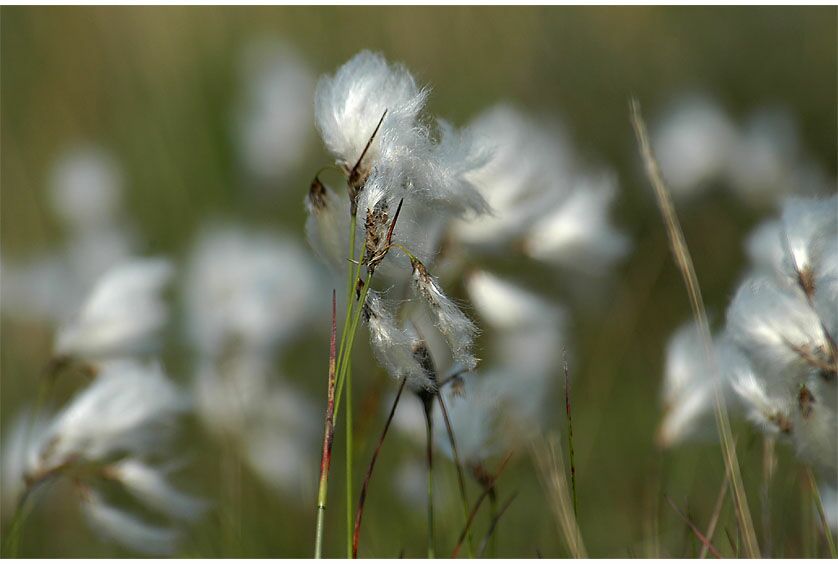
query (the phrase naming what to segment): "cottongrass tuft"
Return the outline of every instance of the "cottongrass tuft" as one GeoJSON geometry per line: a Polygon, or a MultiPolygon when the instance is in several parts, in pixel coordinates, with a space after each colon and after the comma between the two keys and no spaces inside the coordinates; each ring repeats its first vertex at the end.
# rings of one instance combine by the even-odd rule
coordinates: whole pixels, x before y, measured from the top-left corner
{"type": "Polygon", "coordinates": [[[475,369],[478,361],[472,353],[473,341],[478,332],[477,326],[462,311],[443,291],[437,279],[430,274],[420,261],[412,260],[413,272],[413,287],[416,294],[424,300],[436,321],[436,326],[445,337],[451,348],[454,360],[469,370],[475,369]]]}
{"type": "Polygon", "coordinates": [[[186,396],[171,383],[157,364],[128,360],[103,362],[94,383],[73,398],[68,405],[51,418],[38,418],[23,436],[17,426],[11,442],[4,442],[4,493],[17,492],[19,508],[39,485],[65,477],[74,485],[83,512],[97,532],[132,550],[156,554],[172,553],[179,535],[170,520],[191,520],[199,516],[205,507],[204,502],[178,491],[168,483],[165,469],[151,465],[147,460],[171,454],[174,425],[188,407],[186,396]],[[165,525],[149,524],[129,510],[119,509],[106,497],[105,482],[118,483],[136,503],[170,522],[165,525]]]}
{"type": "Polygon", "coordinates": [[[154,353],[160,345],[160,333],[168,318],[168,308],[162,300],[162,291],[173,276],[173,268],[170,262],[162,259],[134,260],[112,268],[99,280],[75,318],[61,328],[56,339],[55,353],[60,356],[75,357],[93,361],[130,355],[154,353]]]}

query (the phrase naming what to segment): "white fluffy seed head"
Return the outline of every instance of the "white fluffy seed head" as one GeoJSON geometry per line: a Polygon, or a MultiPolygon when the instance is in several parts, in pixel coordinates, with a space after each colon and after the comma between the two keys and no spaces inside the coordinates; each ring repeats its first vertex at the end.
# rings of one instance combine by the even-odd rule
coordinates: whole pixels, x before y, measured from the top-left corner
{"type": "Polygon", "coordinates": [[[368,51],[361,51],[341,67],[334,75],[322,77],[318,82],[315,93],[315,120],[317,128],[327,148],[347,171],[352,169],[362,154],[377,125],[386,111],[386,115],[379,131],[364,159],[362,166],[369,171],[377,160],[383,143],[398,145],[409,145],[415,142],[419,115],[426,102],[428,91],[418,87],[415,80],[403,65],[388,63],[382,55],[368,51]]]}
{"type": "Polygon", "coordinates": [[[749,366],[744,366],[732,374],[731,385],[746,409],[749,419],[765,432],[772,434],[789,434],[793,429],[791,414],[791,407],[788,402],[778,397],[769,396],[764,384],[753,372],[749,366]]]}
{"type": "Polygon", "coordinates": [[[819,260],[827,245],[834,242],[838,236],[838,195],[823,199],[788,198],[782,206],[781,225],[781,237],[786,256],[785,261],[791,264],[783,264],[784,271],[791,272],[813,273],[817,271],[819,260]]]}
{"type": "Polygon", "coordinates": [[[477,366],[477,361],[472,352],[474,339],[478,333],[477,327],[443,291],[437,279],[432,276],[421,262],[412,259],[413,273],[412,278],[414,291],[427,305],[435,321],[436,327],[446,339],[451,349],[454,360],[469,370],[473,370],[477,366]]]}
{"type": "Polygon", "coordinates": [[[79,357],[90,360],[97,360],[121,356],[154,352],[159,345],[159,334],[168,319],[168,310],[161,295],[173,274],[173,267],[168,261],[160,259],[146,259],[127,262],[110,269],[97,283],[76,317],[59,330],[56,341],[56,354],[79,357]]]}
{"type": "Polygon", "coordinates": [[[373,351],[379,363],[396,379],[407,378],[407,385],[414,390],[434,390],[435,384],[433,376],[420,361],[415,352],[417,338],[399,326],[381,296],[376,291],[369,291],[364,309],[364,314],[370,334],[370,340],[373,351]]]}
{"type": "Polygon", "coordinates": [[[322,261],[337,273],[343,273],[347,267],[347,257],[349,242],[348,237],[350,216],[349,199],[340,196],[316,177],[311,185],[309,193],[305,200],[307,218],[305,226],[308,242],[322,261]]]}
{"type": "Polygon", "coordinates": [[[559,127],[546,127],[514,107],[499,105],[479,116],[469,128],[470,136],[483,146],[483,151],[491,156],[483,165],[468,173],[467,177],[485,199],[492,213],[474,217],[470,215],[453,226],[456,239],[470,246],[488,250],[495,250],[519,234],[567,191],[572,173],[572,158],[568,144],[559,127]]]}
{"type": "Polygon", "coordinates": [[[491,156],[488,146],[469,129],[458,130],[443,120],[438,120],[439,138],[437,143],[428,145],[427,154],[422,155],[420,151],[415,150],[403,158],[392,159],[392,162],[400,163],[406,177],[405,188],[405,197],[411,200],[418,200],[423,205],[455,217],[467,216],[473,218],[490,212],[489,206],[478,190],[470,180],[469,175],[486,164],[491,156]]]}
{"type": "Polygon", "coordinates": [[[2,444],[2,464],[0,468],[0,489],[2,493],[0,500],[0,507],[5,515],[12,515],[26,487],[26,477],[37,470],[39,463],[39,453],[43,450],[44,440],[49,424],[49,417],[43,412],[35,413],[29,409],[23,409],[4,429],[2,444]]]}
{"type": "Polygon", "coordinates": [[[834,378],[827,382],[817,374],[813,374],[799,389],[794,399],[794,406],[791,412],[794,429],[792,437],[797,456],[820,472],[834,476],[838,475],[838,441],[836,441],[836,429],[838,429],[838,417],[836,413],[836,383],[834,378]]]}
{"type": "Polygon", "coordinates": [[[785,381],[793,388],[801,376],[811,365],[806,359],[807,354],[817,356],[820,351],[829,351],[820,321],[815,311],[808,304],[802,292],[779,287],[773,280],[763,277],[745,280],[735,296],[727,312],[728,331],[732,339],[748,356],[758,371],[768,377],[785,381]]]}

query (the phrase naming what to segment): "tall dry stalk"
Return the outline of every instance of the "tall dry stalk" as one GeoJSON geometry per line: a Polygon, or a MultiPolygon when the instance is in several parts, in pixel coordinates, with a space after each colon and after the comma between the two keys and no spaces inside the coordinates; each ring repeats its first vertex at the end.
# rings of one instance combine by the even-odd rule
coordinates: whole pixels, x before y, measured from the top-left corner
{"type": "MultiPolygon", "coordinates": [[[[462,462],[460,458],[455,437],[446,405],[441,390],[436,395],[443,417],[452,450],[457,477],[464,520],[468,519],[469,506],[462,462]]],[[[470,530],[467,539],[468,554],[470,558],[474,558],[473,539],[470,530]]],[[[495,496],[490,493],[490,500],[492,503],[492,513],[493,519],[496,515],[495,506],[495,496]]]]}
{"type": "MultiPolygon", "coordinates": [[[[726,472],[714,507],[712,516],[705,535],[708,541],[712,542],[719,520],[723,507],[727,491],[729,487],[729,480],[726,472]]],[[[709,545],[704,544],[702,548],[698,559],[704,559],[708,553],[709,545]]]]}
{"type": "Polygon", "coordinates": [[[539,471],[539,475],[546,490],[550,507],[554,514],[559,532],[563,538],[570,554],[575,558],[588,558],[587,554],[573,509],[571,495],[566,476],[566,469],[556,435],[551,435],[541,444],[532,444],[532,453],[539,471]]]}
{"type": "MultiPolygon", "coordinates": [[[[647,175],[654,191],[670,242],[673,256],[680,270],[688,295],[693,315],[703,342],[706,357],[712,374],[718,383],[719,370],[715,355],[706,311],[692,260],[669,192],[664,182],[650,143],[645,122],[642,117],[639,102],[635,99],[630,100],[630,115],[647,175]]],[[[735,449],[727,411],[718,384],[715,388],[715,400],[714,411],[726,470],[730,478],[737,518],[743,538],[743,546],[746,556],[750,558],[759,558],[761,554],[751,515],[735,449]]]]}
{"type": "Polygon", "coordinates": [[[397,394],[394,400],[384,427],[378,441],[367,470],[360,492],[358,505],[355,516],[353,531],[352,549],[351,558],[357,558],[360,536],[360,529],[363,517],[368,488],[381,449],[385,440],[406,383],[406,379],[402,378],[397,394]]]}

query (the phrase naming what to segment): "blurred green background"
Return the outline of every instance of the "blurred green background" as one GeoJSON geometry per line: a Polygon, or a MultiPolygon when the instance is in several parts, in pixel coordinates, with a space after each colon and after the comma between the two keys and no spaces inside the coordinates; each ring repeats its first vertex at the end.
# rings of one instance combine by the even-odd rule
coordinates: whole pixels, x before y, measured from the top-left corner
{"type": "MultiPolygon", "coordinates": [[[[662,454],[652,440],[660,416],[659,389],[665,344],[672,331],[689,317],[689,307],[650,192],[641,172],[627,110],[628,96],[637,95],[650,119],[681,94],[697,89],[716,97],[735,119],[763,105],[783,105],[798,121],[802,143],[833,179],[836,174],[836,8],[590,8],[364,7],[132,8],[3,7],[0,13],[0,148],[0,235],[4,260],[43,249],[61,240],[61,228],[49,210],[45,190],[51,164],[64,148],[77,141],[94,142],[113,152],[126,177],[126,209],[141,230],[148,252],[182,259],[199,227],[210,218],[228,217],[249,225],[277,226],[303,237],[303,199],[313,172],[331,160],[312,135],[304,164],[264,200],[247,198],[233,145],[230,123],[241,88],[238,64],[243,46],[256,37],[276,37],[296,48],[317,74],[331,72],[362,48],[382,51],[389,60],[404,62],[420,81],[433,87],[429,110],[461,126],[496,102],[509,101],[535,112],[559,116],[583,160],[612,165],[620,181],[615,223],[633,238],[634,249],[596,305],[574,315],[571,337],[575,367],[573,395],[580,525],[592,556],[645,556],[656,535],[663,556],[695,555],[698,544],[661,496],[666,492],[700,524],[708,522],[722,477],[722,461],[715,443],[690,444],[662,454]],[[654,513],[659,514],[658,536],[648,529],[654,513]]],[[[242,492],[243,540],[233,546],[223,541],[224,519],[213,513],[192,531],[183,556],[309,556],[313,537],[313,500],[280,497],[246,475],[242,492]]],[[[679,209],[710,313],[718,323],[746,263],[740,242],[765,212],[755,212],[722,190],[679,209]]],[[[530,461],[520,456],[500,483],[505,492],[520,491],[498,531],[499,555],[525,557],[566,555],[530,461]]],[[[2,320],[2,423],[35,395],[38,373],[51,348],[50,328],[2,320]]],[[[122,552],[96,542],[61,496],[52,496],[28,524],[21,553],[26,556],[103,556],[122,552]]],[[[410,512],[385,495],[372,492],[365,521],[362,553],[368,556],[422,555],[424,539],[423,508],[410,512]]],[[[791,453],[782,448],[774,487],[774,555],[802,554],[800,470],[791,453]]],[[[190,491],[211,495],[217,486],[216,448],[196,431],[188,442],[190,491]]],[[[748,425],[736,424],[743,471],[755,516],[759,510],[761,439],[748,425]]],[[[312,337],[291,360],[295,381],[320,395],[323,383],[310,377],[310,356],[322,354],[324,340],[312,337]]],[[[452,471],[444,470],[451,501],[441,511],[438,544],[450,548],[460,530],[452,471]]],[[[340,477],[333,484],[326,553],[341,555],[340,477]]],[[[188,382],[190,363],[173,346],[166,362],[175,379],[188,382]]],[[[406,447],[391,446],[378,464],[382,475],[406,447]]],[[[722,522],[735,538],[735,522],[728,504],[722,522]]],[[[365,443],[359,458],[365,464],[371,447],[365,443]]]]}

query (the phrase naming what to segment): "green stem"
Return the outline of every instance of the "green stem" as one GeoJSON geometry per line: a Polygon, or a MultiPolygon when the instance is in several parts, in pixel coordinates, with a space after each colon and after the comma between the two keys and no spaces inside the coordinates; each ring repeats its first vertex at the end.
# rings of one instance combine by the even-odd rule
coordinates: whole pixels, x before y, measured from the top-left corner
{"type": "Polygon", "coordinates": [[[347,402],[346,403],[346,450],[345,473],[346,509],[347,558],[352,558],[352,539],[354,528],[353,502],[353,431],[351,373],[352,375],[351,363],[348,363],[348,367],[346,373],[347,402]]]}
{"type": "MultiPolygon", "coordinates": [[[[347,360],[346,380],[347,394],[346,424],[345,479],[346,521],[347,558],[352,558],[352,538],[354,526],[353,511],[353,480],[352,476],[353,464],[353,427],[351,387],[351,355],[345,349],[340,352],[348,359],[341,359],[341,368],[343,368],[343,361],[347,360]]],[[[355,247],[357,215],[353,214],[350,221],[350,247],[349,251],[350,263],[347,276],[347,312],[345,324],[349,321],[353,308],[353,292],[360,274],[360,260],[355,270],[355,275],[353,276],[352,264],[355,259],[355,247]]],[[[360,303],[357,310],[361,311],[362,307],[360,303]]],[[[342,343],[345,347],[345,341],[342,337],[342,343]]],[[[339,389],[343,387],[341,381],[340,383],[339,389]]]]}
{"type": "MultiPolygon", "coordinates": [[[[24,491],[15,511],[10,527],[9,535],[4,543],[3,556],[7,558],[16,558],[19,552],[20,541],[29,512],[29,501],[31,494],[38,484],[36,483],[24,491]]],[[[27,439],[31,436],[43,408],[49,396],[58,372],[62,367],[61,363],[54,360],[49,363],[39,381],[35,404],[26,424],[25,435],[27,439]]]]}
{"type": "Polygon", "coordinates": [[[367,279],[358,301],[358,305],[353,314],[346,342],[346,358],[342,359],[338,370],[337,391],[335,410],[335,417],[337,417],[341,403],[343,389],[343,385],[351,358],[351,351],[353,346],[356,333],[365,301],[370,289],[370,285],[372,276],[367,279]]]}

